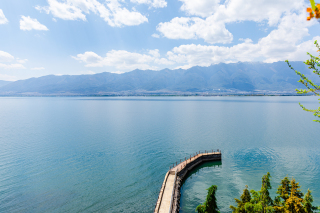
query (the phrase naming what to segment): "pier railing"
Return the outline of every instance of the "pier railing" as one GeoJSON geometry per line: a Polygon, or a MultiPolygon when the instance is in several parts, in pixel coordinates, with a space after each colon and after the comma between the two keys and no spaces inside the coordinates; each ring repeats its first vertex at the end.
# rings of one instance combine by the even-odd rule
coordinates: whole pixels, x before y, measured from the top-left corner
{"type": "Polygon", "coordinates": [[[191,156],[190,154],[190,158],[188,155],[188,159],[186,156],[184,161],[183,161],[180,159],[179,163],[177,160],[176,162],[171,165],[173,166],[169,166],[169,170],[170,170],[179,164],[184,162],[185,161],[187,164],[188,160],[191,161],[192,159],[193,158],[194,158],[201,154],[201,153],[203,154],[210,153],[214,153],[216,152],[221,153],[221,150],[217,149],[218,150],[213,149],[211,150],[207,150],[200,152],[202,151],[196,152],[194,155],[194,152],[191,156]]]}
{"type": "Polygon", "coordinates": [[[173,203],[174,199],[173,201],[174,198],[175,190],[175,185],[177,177],[178,171],[178,170],[177,168],[175,172],[174,185],[172,191],[170,203],[169,213],[171,213],[173,207],[174,201],[173,203]]]}
{"type": "Polygon", "coordinates": [[[221,150],[217,149],[218,150],[211,150],[199,151],[187,157],[186,156],[184,161],[180,160],[180,162],[177,161],[170,166],[169,170],[166,174],[165,178],[160,190],[158,198],[156,203],[154,213],[164,212],[177,212],[179,208],[180,192],[180,186],[181,182],[184,178],[187,172],[204,161],[213,160],[221,160],[221,150]],[[171,184],[169,189],[173,187],[170,193],[166,190],[168,178],[170,176],[172,182],[172,178],[174,179],[172,187],[171,184]],[[165,196],[165,203],[162,202],[165,196]],[[168,203],[168,198],[170,198],[170,203],[168,203]],[[220,157],[212,157],[216,155],[220,157]],[[174,178],[172,176],[174,174],[174,178]]]}
{"type": "Polygon", "coordinates": [[[161,186],[157,201],[155,205],[155,212],[158,212],[161,204],[162,198],[164,191],[167,179],[169,175],[170,171],[169,170],[166,174],[165,178],[162,185],[161,186]]]}

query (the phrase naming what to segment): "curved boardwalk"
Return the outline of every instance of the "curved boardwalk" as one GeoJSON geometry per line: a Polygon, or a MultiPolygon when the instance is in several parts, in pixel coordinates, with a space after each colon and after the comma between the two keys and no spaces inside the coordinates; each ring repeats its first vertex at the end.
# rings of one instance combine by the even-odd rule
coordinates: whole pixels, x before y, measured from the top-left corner
{"type": "Polygon", "coordinates": [[[159,195],[154,212],[155,213],[166,213],[179,212],[180,194],[180,189],[181,183],[188,172],[201,163],[207,161],[221,161],[221,151],[218,150],[217,152],[213,152],[196,153],[196,155],[192,156],[184,161],[178,164],[169,170],[166,175],[160,191],[159,195]]]}

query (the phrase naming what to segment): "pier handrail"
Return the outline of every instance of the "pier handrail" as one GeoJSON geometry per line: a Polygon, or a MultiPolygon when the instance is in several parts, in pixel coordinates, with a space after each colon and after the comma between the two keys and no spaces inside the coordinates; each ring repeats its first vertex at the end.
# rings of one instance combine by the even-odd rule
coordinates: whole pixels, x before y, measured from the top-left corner
{"type": "MultiPolygon", "coordinates": [[[[175,166],[174,162],[173,165],[166,174],[165,178],[159,193],[156,205],[154,211],[154,213],[159,213],[160,209],[160,207],[162,210],[166,209],[170,211],[167,213],[170,213],[173,211],[177,211],[178,208],[179,210],[179,204],[176,202],[179,202],[180,196],[180,191],[179,187],[181,183],[187,172],[200,163],[204,161],[207,161],[207,157],[202,158],[202,156],[213,155],[219,154],[219,158],[221,161],[221,150],[217,149],[218,150],[213,150],[208,151],[206,150],[203,152],[200,151],[195,153],[191,155],[183,161],[180,160],[179,166],[177,161],[175,166]],[[169,188],[173,187],[171,193],[167,190],[166,192],[166,196],[164,197],[169,198],[170,194],[171,194],[170,203],[169,205],[168,201],[168,198],[166,201],[167,203],[165,208],[161,207],[165,189],[167,186],[167,180],[169,176],[170,175],[174,175],[174,180],[172,186],[169,188]],[[200,161],[198,162],[197,160],[200,156],[200,161]],[[177,182],[179,182],[178,184],[177,186],[177,182]],[[191,166],[188,165],[191,164],[191,166]],[[191,162],[196,162],[194,163],[191,162]],[[182,173],[180,172],[183,171],[182,173]]],[[[214,158],[210,160],[216,160],[218,159],[214,158]]],[[[173,180],[171,179],[170,183],[173,180]]]]}
{"type": "Polygon", "coordinates": [[[172,209],[174,194],[175,190],[176,180],[178,171],[178,167],[175,172],[175,176],[173,186],[171,198],[169,212],[167,213],[171,213],[172,209]]]}
{"type": "MultiPolygon", "coordinates": [[[[202,152],[202,154],[205,153],[205,154],[214,153],[216,152],[221,154],[221,149],[212,149],[210,150],[206,150],[201,152],[201,151],[195,153],[197,154],[194,154],[190,155],[190,159],[189,157],[184,159],[187,159],[183,161],[180,158],[180,162],[179,164],[183,163],[184,162],[188,162],[188,160],[190,160],[195,157],[201,154],[202,152]]],[[[175,167],[175,165],[174,167],[175,163],[171,163],[173,164],[172,168],[171,166],[169,166],[169,170],[170,170],[175,167]]],[[[178,161],[176,161],[176,166],[178,165],[178,161]]]]}
{"type": "Polygon", "coordinates": [[[160,205],[161,205],[162,199],[162,198],[166,184],[166,181],[169,175],[170,171],[169,170],[166,174],[164,181],[160,189],[159,196],[158,194],[158,198],[155,208],[155,212],[158,213],[160,205]]]}

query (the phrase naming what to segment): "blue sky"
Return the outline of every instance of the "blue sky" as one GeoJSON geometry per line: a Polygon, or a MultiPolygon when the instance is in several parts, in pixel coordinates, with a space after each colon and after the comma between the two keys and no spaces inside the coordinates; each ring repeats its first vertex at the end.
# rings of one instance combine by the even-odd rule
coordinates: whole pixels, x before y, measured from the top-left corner
{"type": "Polygon", "coordinates": [[[166,68],[174,69],[181,68],[186,69],[193,66],[208,66],[219,63],[229,63],[258,61],[270,63],[287,59],[301,61],[307,59],[306,52],[315,52],[314,40],[318,39],[320,24],[315,20],[306,22],[308,1],[300,0],[225,0],[75,0],[36,0],[32,1],[18,0],[0,1],[0,80],[16,80],[42,76],[51,74],[58,75],[70,75],[91,74],[103,72],[123,73],[138,69],[146,69],[159,70],[166,68]]]}

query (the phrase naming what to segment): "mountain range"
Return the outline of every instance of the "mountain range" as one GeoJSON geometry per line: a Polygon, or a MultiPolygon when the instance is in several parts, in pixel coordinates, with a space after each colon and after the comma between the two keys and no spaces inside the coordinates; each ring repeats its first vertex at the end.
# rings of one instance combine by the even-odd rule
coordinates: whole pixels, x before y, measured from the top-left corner
{"type": "MultiPolygon", "coordinates": [[[[92,75],[67,75],[59,76],[51,75],[12,82],[4,81],[0,81],[0,95],[101,95],[203,95],[236,94],[295,94],[295,88],[303,88],[302,84],[297,82],[300,78],[288,66],[285,62],[265,63],[258,62],[246,63],[239,62],[226,64],[222,63],[205,67],[196,66],[186,70],[182,69],[171,70],[169,69],[164,69],[160,71],[146,70],[136,70],[120,74],[106,72],[92,75]]],[[[319,78],[309,70],[307,66],[302,62],[291,62],[291,65],[297,70],[303,73],[315,82],[319,82],[319,78]]]]}

